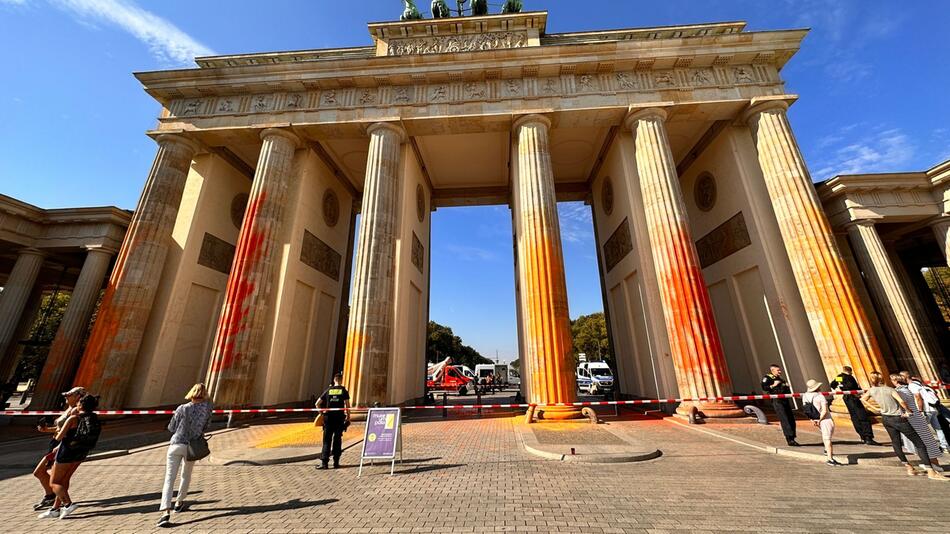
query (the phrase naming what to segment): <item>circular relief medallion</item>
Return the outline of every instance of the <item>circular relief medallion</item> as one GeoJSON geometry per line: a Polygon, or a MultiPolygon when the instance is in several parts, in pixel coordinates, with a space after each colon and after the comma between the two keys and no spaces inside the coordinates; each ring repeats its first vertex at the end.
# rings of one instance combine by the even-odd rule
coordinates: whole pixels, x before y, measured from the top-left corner
{"type": "Polygon", "coordinates": [[[698,208],[703,211],[710,211],[715,205],[717,198],[717,188],[715,179],[709,172],[704,172],[698,178],[694,186],[694,200],[698,208]]]}
{"type": "Polygon", "coordinates": [[[609,215],[612,213],[614,197],[612,187],[612,183],[609,177],[604,180],[602,187],[602,203],[605,214],[609,215]]]}
{"type": "Polygon", "coordinates": [[[417,214],[419,222],[424,222],[425,219],[426,205],[425,193],[420,183],[416,190],[417,214]]]}
{"type": "Polygon", "coordinates": [[[232,200],[230,207],[230,215],[232,224],[240,230],[249,199],[249,195],[246,193],[238,193],[232,200]]]}
{"type": "Polygon", "coordinates": [[[334,227],[338,222],[340,214],[340,208],[338,196],[333,189],[327,189],[324,194],[322,204],[323,218],[328,227],[334,227]]]}

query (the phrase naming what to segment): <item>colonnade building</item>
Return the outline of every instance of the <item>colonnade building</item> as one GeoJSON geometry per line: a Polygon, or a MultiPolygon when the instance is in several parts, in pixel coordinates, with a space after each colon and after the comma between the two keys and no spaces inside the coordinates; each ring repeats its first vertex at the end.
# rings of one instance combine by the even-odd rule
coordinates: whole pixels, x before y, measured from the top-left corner
{"type": "MultiPolygon", "coordinates": [[[[771,361],[783,364],[793,384],[834,375],[849,364],[863,385],[871,371],[905,367],[934,380],[942,361],[935,328],[923,326],[909,272],[919,268],[899,252],[935,223],[946,252],[946,175],[915,174],[911,182],[873,177],[838,177],[815,189],[786,114],[798,96],[787,93],[780,71],[799,48],[807,30],[747,31],[743,22],[547,34],[546,11],[485,16],[368,24],[372,44],[361,47],[196,58],[197,68],[135,74],[162,109],[152,136],[159,147],[73,382],[100,393],[105,406],[140,407],[175,404],[191,383],[206,379],[219,406],[290,405],[320,391],[334,371],[342,369],[356,405],[404,403],[423,396],[433,209],[465,205],[507,204],[511,211],[519,343],[525,394],[530,402],[555,403],[575,400],[572,348],[557,201],[586,200],[592,209],[603,295],[622,393],[647,397],[713,397],[756,390],[759,376],[771,361]]],[[[742,415],[731,402],[696,402],[707,418],[742,415]]],[[[574,408],[547,408],[547,418],[573,417],[574,408]]]]}

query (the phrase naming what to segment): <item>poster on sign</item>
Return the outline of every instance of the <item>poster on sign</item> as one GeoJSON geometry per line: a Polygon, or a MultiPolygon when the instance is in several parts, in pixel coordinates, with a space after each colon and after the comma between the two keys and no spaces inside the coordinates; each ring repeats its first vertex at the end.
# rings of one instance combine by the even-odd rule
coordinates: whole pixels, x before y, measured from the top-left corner
{"type": "Polygon", "coordinates": [[[391,460],[391,475],[393,474],[395,461],[398,447],[401,460],[401,413],[400,408],[370,408],[368,412],[364,434],[363,445],[358,476],[361,475],[364,460],[372,460],[380,459],[391,460]]]}

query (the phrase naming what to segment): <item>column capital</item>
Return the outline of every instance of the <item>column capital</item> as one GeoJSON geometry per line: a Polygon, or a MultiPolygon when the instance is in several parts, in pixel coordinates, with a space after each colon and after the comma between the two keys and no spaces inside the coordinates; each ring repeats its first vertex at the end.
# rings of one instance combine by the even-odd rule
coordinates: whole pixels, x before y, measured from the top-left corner
{"type": "Polygon", "coordinates": [[[749,106],[742,114],[742,122],[747,123],[751,122],[759,114],[768,111],[775,110],[785,112],[791,104],[797,101],[797,95],[778,95],[776,96],[755,97],[751,99],[749,106]]]}
{"type": "Polygon", "coordinates": [[[841,226],[846,229],[846,230],[853,227],[861,226],[873,228],[877,221],[876,219],[864,218],[849,221],[841,226]]]}
{"type": "Polygon", "coordinates": [[[535,113],[521,116],[512,124],[512,131],[517,133],[520,128],[526,124],[535,123],[543,124],[546,129],[550,129],[552,122],[549,118],[544,115],[535,113]]]}
{"type": "Polygon", "coordinates": [[[938,216],[926,222],[929,226],[933,227],[948,224],[950,224],[950,214],[945,213],[938,216]]]}
{"type": "Polygon", "coordinates": [[[116,254],[117,250],[111,247],[105,245],[99,244],[94,245],[85,245],[81,248],[86,249],[87,253],[100,253],[105,254],[111,256],[116,254]]]}
{"type": "Polygon", "coordinates": [[[657,106],[641,108],[631,106],[628,110],[628,113],[624,120],[624,125],[632,131],[636,121],[646,119],[650,119],[657,120],[661,122],[665,122],[669,116],[669,112],[663,107],[657,106]]]}
{"type": "Polygon", "coordinates": [[[197,152],[201,149],[199,143],[180,134],[170,133],[165,133],[158,135],[155,139],[156,143],[162,146],[166,146],[170,144],[179,144],[186,147],[193,152],[197,152]]]}
{"type": "Polygon", "coordinates": [[[25,247],[17,251],[18,255],[32,255],[36,256],[45,257],[47,253],[39,249],[32,247],[25,247]]]}
{"type": "Polygon", "coordinates": [[[404,143],[408,140],[408,136],[404,128],[395,122],[376,122],[367,127],[367,135],[371,135],[378,130],[388,130],[398,135],[400,144],[404,143]]]}
{"type": "Polygon", "coordinates": [[[289,130],[284,128],[267,128],[262,130],[259,137],[263,140],[269,137],[282,137],[288,140],[293,144],[294,148],[301,146],[301,141],[299,137],[289,130]]]}

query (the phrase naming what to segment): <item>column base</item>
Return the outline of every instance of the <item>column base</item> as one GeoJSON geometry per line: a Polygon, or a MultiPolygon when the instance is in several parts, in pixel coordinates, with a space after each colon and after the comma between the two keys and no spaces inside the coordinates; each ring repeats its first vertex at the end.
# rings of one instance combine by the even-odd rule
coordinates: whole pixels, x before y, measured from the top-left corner
{"type": "Polygon", "coordinates": [[[850,413],[844,401],[844,397],[841,395],[835,395],[832,401],[829,405],[829,409],[832,414],[839,414],[844,415],[850,417],[850,413]]]}
{"type": "Polygon", "coordinates": [[[722,418],[736,418],[747,417],[747,415],[742,409],[732,402],[728,401],[716,401],[712,402],[680,403],[676,410],[677,415],[688,416],[693,406],[695,406],[703,418],[711,419],[722,418]]]}
{"type": "Polygon", "coordinates": [[[538,421],[555,421],[575,419],[579,419],[584,417],[581,411],[581,407],[575,406],[548,406],[546,407],[536,407],[535,412],[538,421]]]}

